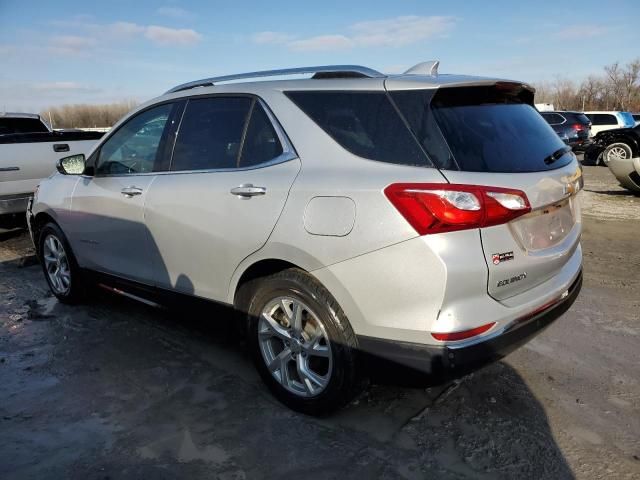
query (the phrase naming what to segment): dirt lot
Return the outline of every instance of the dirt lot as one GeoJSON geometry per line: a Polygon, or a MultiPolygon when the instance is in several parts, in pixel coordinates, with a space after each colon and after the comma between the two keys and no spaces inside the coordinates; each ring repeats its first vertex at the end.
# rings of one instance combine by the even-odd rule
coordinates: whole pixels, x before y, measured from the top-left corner
{"type": "Polygon", "coordinates": [[[0,233],[0,479],[49,478],[306,478],[640,478],[640,199],[621,191],[606,167],[586,167],[584,223],[585,284],[581,296],[569,312],[536,339],[504,360],[449,386],[426,389],[409,389],[396,386],[374,386],[341,413],[321,421],[296,414],[274,402],[259,380],[241,347],[229,342],[221,314],[200,311],[189,318],[104,294],[91,305],[73,308],[58,304],[49,294],[39,266],[35,264],[24,232],[0,233]]]}

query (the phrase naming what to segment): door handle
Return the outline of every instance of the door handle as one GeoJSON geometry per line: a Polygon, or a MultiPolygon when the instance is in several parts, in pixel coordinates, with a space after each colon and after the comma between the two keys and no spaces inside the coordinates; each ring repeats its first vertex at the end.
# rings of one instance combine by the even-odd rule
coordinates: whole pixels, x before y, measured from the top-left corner
{"type": "Polygon", "coordinates": [[[68,152],[70,149],[68,144],[54,144],[53,147],[54,152],[68,152]]]}
{"type": "Polygon", "coordinates": [[[21,170],[20,169],[20,168],[16,166],[11,166],[13,167],[4,167],[0,168],[0,172],[17,171],[21,170]]]}
{"type": "Polygon", "coordinates": [[[234,195],[239,196],[243,198],[247,198],[266,194],[266,187],[261,187],[255,186],[251,184],[243,184],[230,190],[230,193],[234,195]]]}
{"type": "Polygon", "coordinates": [[[121,190],[122,191],[120,192],[128,198],[130,198],[134,196],[140,195],[144,192],[143,191],[142,189],[134,186],[129,186],[131,187],[126,187],[121,190]]]}

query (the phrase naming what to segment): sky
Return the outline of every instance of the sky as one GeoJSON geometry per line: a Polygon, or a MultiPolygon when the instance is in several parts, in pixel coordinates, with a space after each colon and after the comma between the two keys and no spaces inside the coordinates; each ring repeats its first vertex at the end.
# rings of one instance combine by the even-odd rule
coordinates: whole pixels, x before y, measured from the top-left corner
{"type": "Polygon", "coordinates": [[[640,0],[522,1],[379,1],[375,0],[271,1],[180,1],[114,0],[98,1],[58,0],[54,1],[0,0],[0,111],[39,111],[51,106],[72,103],[107,103],[124,100],[146,101],[181,83],[206,77],[257,70],[328,64],[360,64],[388,73],[399,73],[424,60],[440,60],[440,72],[504,77],[534,83],[561,77],[579,82],[590,74],[601,74],[603,66],[618,61],[624,64],[640,56],[640,0]]]}

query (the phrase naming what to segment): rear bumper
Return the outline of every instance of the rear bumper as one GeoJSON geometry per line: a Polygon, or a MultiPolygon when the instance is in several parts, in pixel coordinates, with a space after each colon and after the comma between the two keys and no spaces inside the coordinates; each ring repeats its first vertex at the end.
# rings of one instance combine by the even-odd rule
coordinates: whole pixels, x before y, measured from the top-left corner
{"type": "Polygon", "coordinates": [[[27,204],[32,195],[28,194],[22,194],[20,195],[13,195],[4,197],[0,197],[0,215],[6,215],[11,214],[22,213],[26,212],[27,208],[27,204]]]}
{"type": "Polygon", "coordinates": [[[507,326],[498,334],[491,335],[486,340],[471,344],[457,345],[453,344],[438,346],[396,341],[362,336],[358,337],[359,347],[369,361],[378,367],[382,364],[406,367],[427,375],[437,382],[459,377],[505,356],[530,340],[567,311],[577,298],[582,285],[582,272],[580,272],[567,291],[566,296],[553,305],[522,322],[515,322],[507,326]]]}

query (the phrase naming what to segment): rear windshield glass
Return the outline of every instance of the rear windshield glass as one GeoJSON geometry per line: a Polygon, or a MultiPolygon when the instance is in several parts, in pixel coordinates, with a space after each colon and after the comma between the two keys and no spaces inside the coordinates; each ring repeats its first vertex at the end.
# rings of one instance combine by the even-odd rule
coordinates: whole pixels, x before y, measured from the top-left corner
{"type": "Polygon", "coordinates": [[[570,163],[573,157],[569,153],[552,160],[553,154],[566,147],[563,142],[533,106],[528,103],[527,92],[519,88],[500,88],[492,86],[484,87],[441,88],[435,93],[425,90],[391,92],[392,97],[405,117],[420,142],[440,168],[482,172],[535,172],[555,169],[570,163]],[[444,139],[444,146],[436,145],[444,139]]]}
{"type": "Polygon", "coordinates": [[[433,166],[417,144],[398,113],[394,108],[386,92],[338,91],[290,91],[285,94],[332,138],[344,148],[354,154],[368,159],[397,164],[424,166],[433,166]]]}
{"type": "Polygon", "coordinates": [[[0,118],[0,135],[22,133],[44,133],[48,132],[46,127],[39,119],[33,118],[0,118]]]}
{"type": "Polygon", "coordinates": [[[591,122],[589,118],[585,115],[581,113],[576,113],[575,116],[576,120],[584,124],[590,124],[591,122]]]}

